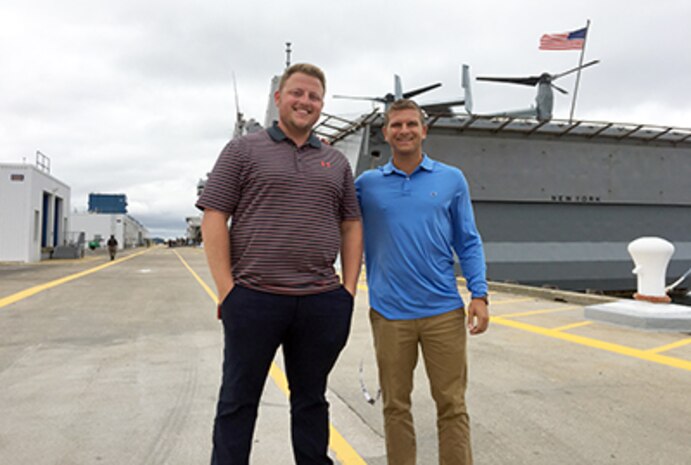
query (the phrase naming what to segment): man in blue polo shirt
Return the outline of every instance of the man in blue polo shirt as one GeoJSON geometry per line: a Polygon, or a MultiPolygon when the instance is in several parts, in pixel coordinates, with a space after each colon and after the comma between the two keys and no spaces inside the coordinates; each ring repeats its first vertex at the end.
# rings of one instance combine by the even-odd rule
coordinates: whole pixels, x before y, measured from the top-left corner
{"type": "Polygon", "coordinates": [[[392,150],[392,160],[380,168],[366,172],[357,179],[356,186],[364,224],[366,265],[371,310],[370,314],[382,392],[388,465],[415,465],[416,449],[410,395],[420,345],[438,415],[439,460],[441,465],[468,465],[472,463],[468,414],[465,403],[465,391],[467,383],[466,349],[466,321],[469,334],[481,334],[487,329],[489,321],[484,253],[480,236],[476,228],[467,183],[460,170],[431,159],[421,150],[427,131],[422,110],[412,100],[399,100],[391,105],[385,116],[384,135],[392,150]],[[454,250],[457,255],[471,295],[466,317],[454,274],[454,250]]]}

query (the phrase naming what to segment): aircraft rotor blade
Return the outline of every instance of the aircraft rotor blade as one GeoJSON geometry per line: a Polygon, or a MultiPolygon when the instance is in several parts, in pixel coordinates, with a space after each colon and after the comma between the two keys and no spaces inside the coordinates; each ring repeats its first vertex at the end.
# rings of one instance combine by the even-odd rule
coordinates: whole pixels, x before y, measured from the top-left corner
{"type": "Polygon", "coordinates": [[[436,88],[440,87],[443,83],[437,83],[402,93],[402,98],[408,99],[415,96],[436,88]]]}
{"type": "Polygon", "coordinates": [[[234,72],[232,73],[234,92],[235,96],[236,114],[237,115],[241,115],[240,111],[239,98],[238,92],[237,90],[236,77],[234,72]]]}
{"type": "Polygon", "coordinates": [[[452,114],[452,107],[464,105],[466,103],[465,99],[457,99],[459,100],[454,100],[439,102],[433,102],[419,105],[423,110],[429,114],[452,114]]]}
{"type": "Polygon", "coordinates": [[[507,83],[534,86],[539,82],[540,76],[530,76],[532,77],[512,78],[490,77],[477,77],[476,79],[479,81],[485,81],[507,83]]]}
{"type": "Polygon", "coordinates": [[[585,68],[599,63],[601,61],[597,60],[593,60],[593,61],[587,63],[580,66],[578,66],[569,70],[558,74],[552,75],[552,80],[555,80],[562,77],[577,71],[580,69],[584,69],[585,68]]]}
{"type": "Polygon", "coordinates": [[[568,92],[562,88],[559,87],[553,84],[550,84],[552,88],[553,88],[563,94],[568,94],[568,92]]]}
{"type": "Polygon", "coordinates": [[[381,103],[385,103],[388,101],[384,98],[380,97],[372,97],[356,96],[334,95],[331,97],[340,99],[361,100],[372,101],[381,103]]]}

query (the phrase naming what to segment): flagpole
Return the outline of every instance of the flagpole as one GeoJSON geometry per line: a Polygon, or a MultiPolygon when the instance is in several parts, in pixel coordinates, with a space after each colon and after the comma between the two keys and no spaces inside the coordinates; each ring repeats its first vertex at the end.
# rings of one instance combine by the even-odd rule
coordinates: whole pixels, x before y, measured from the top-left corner
{"type": "Polygon", "coordinates": [[[581,67],[583,64],[585,50],[588,36],[589,32],[590,21],[588,18],[586,26],[586,33],[584,39],[583,46],[581,50],[580,58],[579,63],[579,68],[577,74],[572,101],[571,109],[569,119],[569,123],[572,123],[574,113],[581,73],[581,67]]]}

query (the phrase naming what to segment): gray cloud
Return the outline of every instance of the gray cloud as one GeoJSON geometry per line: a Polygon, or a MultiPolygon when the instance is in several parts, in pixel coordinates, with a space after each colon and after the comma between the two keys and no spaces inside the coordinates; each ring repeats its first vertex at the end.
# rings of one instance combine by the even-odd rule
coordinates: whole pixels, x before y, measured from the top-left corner
{"type": "MultiPolygon", "coordinates": [[[[392,90],[394,73],[400,74],[407,88],[439,81],[444,85],[424,98],[432,100],[460,95],[459,66],[470,63],[472,75],[520,76],[567,70],[577,64],[579,52],[546,52],[537,50],[540,34],[573,30],[593,20],[585,59],[601,59],[602,64],[583,72],[576,117],[691,126],[691,101],[687,83],[691,62],[687,49],[691,39],[691,5],[682,0],[666,0],[663,6],[639,0],[626,3],[591,0],[557,5],[545,0],[478,2],[351,1],[330,4],[304,0],[287,2],[169,1],[28,0],[0,6],[0,162],[32,161],[37,149],[51,157],[54,175],[72,187],[72,206],[85,209],[89,192],[122,192],[128,195],[131,213],[156,234],[183,235],[185,216],[195,215],[196,182],[208,172],[233,129],[235,110],[232,75],[236,74],[241,110],[248,116],[263,119],[270,77],[284,68],[284,42],[293,42],[293,60],[318,63],[326,72],[328,94],[379,95],[392,90]]],[[[534,89],[473,82],[476,112],[489,112],[526,107],[533,102],[534,89]]],[[[367,103],[326,98],[326,112],[355,115],[371,108],[367,103]]],[[[571,98],[557,96],[555,116],[567,117],[571,98]]],[[[559,84],[572,91],[574,77],[565,77],[559,84]]]]}

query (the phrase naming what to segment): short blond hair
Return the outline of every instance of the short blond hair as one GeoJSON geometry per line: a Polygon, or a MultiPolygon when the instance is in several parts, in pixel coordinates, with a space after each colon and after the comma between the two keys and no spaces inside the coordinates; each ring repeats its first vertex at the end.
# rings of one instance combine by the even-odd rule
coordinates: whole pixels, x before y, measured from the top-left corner
{"type": "Polygon", "coordinates": [[[425,120],[427,116],[420,106],[414,101],[410,99],[399,99],[390,104],[384,114],[384,125],[387,126],[389,122],[390,116],[393,112],[405,110],[414,110],[418,112],[420,120],[421,126],[426,126],[425,120]]]}
{"type": "Polygon", "coordinates": [[[281,77],[279,84],[279,92],[283,88],[287,80],[295,73],[301,73],[318,79],[320,82],[324,91],[326,91],[325,78],[324,72],[318,67],[314,65],[306,63],[296,63],[286,69],[281,77]]]}

